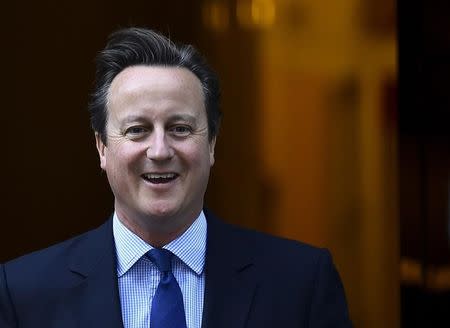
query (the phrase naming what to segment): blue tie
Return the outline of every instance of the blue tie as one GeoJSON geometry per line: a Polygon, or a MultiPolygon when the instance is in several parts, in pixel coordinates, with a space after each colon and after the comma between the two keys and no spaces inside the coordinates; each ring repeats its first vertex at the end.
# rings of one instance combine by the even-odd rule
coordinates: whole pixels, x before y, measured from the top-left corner
{"type": "Polygon", "coordinates": [[[152,305],[150,317],[150,328],[186,328],[186,323],[183,299],[181,290],[171,270],[171,259],[173,255],[171,252],[165,249],[158,249],[156,248],[149,251],[147,255],[162,273],[161,279],[152,301],[152,305]]]}

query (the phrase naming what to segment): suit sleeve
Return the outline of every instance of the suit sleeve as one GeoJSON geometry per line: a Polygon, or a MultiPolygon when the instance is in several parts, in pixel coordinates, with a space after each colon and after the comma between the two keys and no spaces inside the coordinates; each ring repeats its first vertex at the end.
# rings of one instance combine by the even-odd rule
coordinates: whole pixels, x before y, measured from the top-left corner
{"type": "Polygon", "coordinates": [[[17,326],[16,317],[8,289],[4,265],[0,264],[0,328],[16,328],[17,326]]]}
{"type": "Polygon", "coordinates": [[[344,289],[338,273],[334,265],[329,251],[325,250],[319,258],[317,266],[317,271],[311,307],[309,328],[351,328],[352,324],[349,317],[346,299],[344,289]]]}

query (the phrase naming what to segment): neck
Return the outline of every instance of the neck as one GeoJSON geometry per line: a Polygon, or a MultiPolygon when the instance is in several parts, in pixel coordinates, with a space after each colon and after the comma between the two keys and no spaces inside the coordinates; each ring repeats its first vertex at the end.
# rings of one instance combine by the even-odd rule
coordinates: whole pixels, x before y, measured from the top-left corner
{"type": "Polygon", "coordinates": [[[117,215],[122,224],[147,243],[156,248],[163,247],[183,234],[192,224],[201,212],[182,219],[178,219],[173,217],[159,217],[155,218],[151,217],[147,217],[140,220],[133,219],[129,216],[117,209],[116,208],[117,215]]]}

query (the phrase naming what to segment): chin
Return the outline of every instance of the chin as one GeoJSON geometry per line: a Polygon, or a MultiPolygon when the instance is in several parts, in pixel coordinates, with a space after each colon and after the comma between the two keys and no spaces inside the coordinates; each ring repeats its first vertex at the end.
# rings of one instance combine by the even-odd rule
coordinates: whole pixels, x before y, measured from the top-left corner
{"type": "Polygon", "coordinates": [[[171,204],[153,204],[152,207],[145,211],[150,217],[161,217],[161,218],[174,216],[178,212],[176,207],[171,204]]]}

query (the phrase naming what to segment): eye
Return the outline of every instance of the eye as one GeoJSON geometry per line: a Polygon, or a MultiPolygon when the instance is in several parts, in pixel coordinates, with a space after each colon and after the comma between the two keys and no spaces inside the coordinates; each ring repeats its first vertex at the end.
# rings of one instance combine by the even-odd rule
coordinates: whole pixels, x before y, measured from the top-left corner
{"type": "Polygon", "coordinates": [[[125,131],[125,135],[131,138],[138,138],[144,135],[147,131],[147,129],[141,126],[134,126],[127,128],[125,131]]]}
{"type": "Polygon", "coordinates": [[[178,137],[186,137],[192,133],[192,128],[188,126],[184,125],[175,125],[169,129],[169,132],[178,137]]]}

